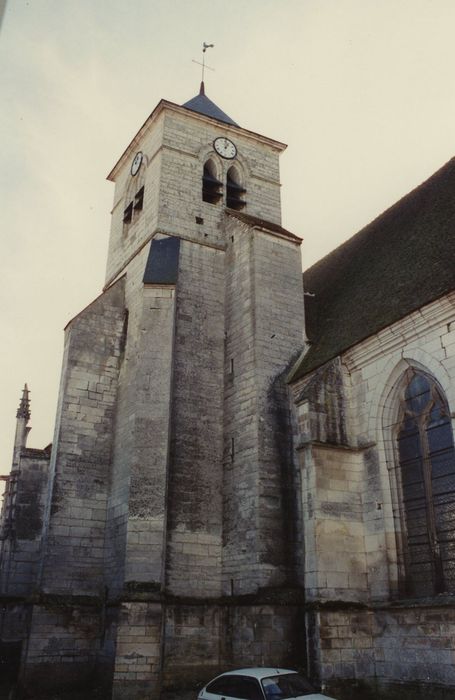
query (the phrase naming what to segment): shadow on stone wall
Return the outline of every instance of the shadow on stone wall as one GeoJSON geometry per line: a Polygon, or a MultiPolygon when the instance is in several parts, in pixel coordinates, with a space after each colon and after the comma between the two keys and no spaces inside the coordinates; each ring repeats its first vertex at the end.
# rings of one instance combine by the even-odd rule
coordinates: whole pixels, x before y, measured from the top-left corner
{"type": "MultiPolygon", "coordinates": [[[[337,700],[453,700],[454,696],[453,689],[431,684],[404,684],[398,683],[383,685],[375,682],[357,681],[336,682],[326,685],[323,693],[337,700]]],[[[90,690],[68,691],[63,693],[40,695],[22,695],[17,691],[15,684],[2,678],[0,682],[0,700],[110,700],[111,694],[100,688],[95,688],[90,690]]],[[[161,694],[160,700],[196,700],[198,689],[194,688],[189,690],[168,691],[161,694]]],[[[146,695],[143,700],[159,700],[146,695]]]]}
{"type": "Polygon", "coordinates": [[[380,683],[374,680],[370,681],[348,680],[346,681],[336,681],[326,684],[324,691],[325,694],[338,700],[454,700],[454,689],[435,684],[427,683],[380,683]]]}

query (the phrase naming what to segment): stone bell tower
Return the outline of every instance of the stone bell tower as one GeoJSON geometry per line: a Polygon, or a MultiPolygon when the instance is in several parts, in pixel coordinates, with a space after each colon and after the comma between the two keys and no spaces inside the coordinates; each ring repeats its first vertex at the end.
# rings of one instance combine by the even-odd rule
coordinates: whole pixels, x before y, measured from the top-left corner
{"type": "Polygon", "coordinates": [[[202,83],[200,94],[182,106],[161,100],[108,175],[115,188],[105,287],[102,295],[67,325],[58,414],[50,467],[50,497],[43,524],[44,544],[24,674],[28,683],[41,678],[49,661],[59,661],[62,680],[88,678],[95,667],[118,697],[156,697],[178,679],[182,684],[200,680],[231,664],[299,663],[298,587],[299,583],[296,492],[298,479],[291,457],[288,404],[283,375],[303,344],[303,300],[299,238],[281,227],[279,157],[286,145],[240,127],[205,95],[202,83]],[[45,644],[42,629],[53,629],[53,648],[45,644]],[[282,593],[292,589],[297,599],[282,593]]]}

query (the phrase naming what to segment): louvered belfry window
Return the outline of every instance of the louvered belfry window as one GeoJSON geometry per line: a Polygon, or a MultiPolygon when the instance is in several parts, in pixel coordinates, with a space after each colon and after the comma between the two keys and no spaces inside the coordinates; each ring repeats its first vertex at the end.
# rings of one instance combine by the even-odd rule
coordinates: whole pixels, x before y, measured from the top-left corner
{"type": "Polygon", "coordinates": [[[246,205],[244,197],[246,190],[240,183],[239,175],[234,167],[232,167],[227,171],[226,190],[226,203],[227,207],[237,210],[243,209],[246,205]]]}
{"type": "Polygon", "coordinates": [[[222,198],[222,183],[216,177],[215,167],[210,159],[204,165],[202,183],[202,198],[204,202],[215,204],[222,198]]]}
{"type": "Polygon", "coordinates": [[[406,585],[408,595],[420,597],[455,591],[455,454],[449,408],[442,391],[433,379],[422,372],[411,369],[407,373],[405,390],[401,400],[401,415],[398,433],[398,452],[400,469],[404,524],[407,537],[405,545],[406,585]]]}

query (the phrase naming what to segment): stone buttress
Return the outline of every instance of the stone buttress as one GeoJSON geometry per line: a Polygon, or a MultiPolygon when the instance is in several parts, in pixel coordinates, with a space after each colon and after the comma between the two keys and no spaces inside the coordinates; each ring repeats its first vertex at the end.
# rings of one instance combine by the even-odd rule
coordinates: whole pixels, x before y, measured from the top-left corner
{"type": "Polygon", "coordinates": [[[282,377],[303,346],[303,323],[300,239],[281,227],[278,158],[285,145],[239,127],[202,94],[183,107],[161,100],[108,177],[116,183],[104,293],[68,324],[56,426],[41,528],[42,542],[29,610],[27,643],[23,645],[21,683],[27,687],[103,684],[115,698],[154,698],[176,686],[203,680],[232,664],[301,664],[304,638],[301,626],[301,574],[297,567],[298,473],[292,460],[287,390],[282,377]]]}

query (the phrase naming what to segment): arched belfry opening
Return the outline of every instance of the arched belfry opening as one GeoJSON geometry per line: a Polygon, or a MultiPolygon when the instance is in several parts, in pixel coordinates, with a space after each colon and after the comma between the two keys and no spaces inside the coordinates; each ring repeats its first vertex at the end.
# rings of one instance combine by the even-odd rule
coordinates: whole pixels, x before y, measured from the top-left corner
{"type": "Polygon", "coordinates": [[[222,197],[222,182],[218,180],[215,165],[213,161],[210,158],[204,165],[202,183],[202,197],[203,201],[213,204],[217,204],[222,197]]]}
{"type": "Polygon", "coordinates": [[[246,190],[243,185],[239,171],[235,166],[231,166],[227,172],[226,185],[226,206],[232,209],[241,210],[247,205],[244,197],[246,190]]]}
{"type": "Polygon", "coordinates": [[[131,178],[126,191],[124,203],[125,203],[123,215],[124,232],[128,231],[129,226],[137,221],[144,207],[144,176],[142,173],[140,176],[131,178]]]}

